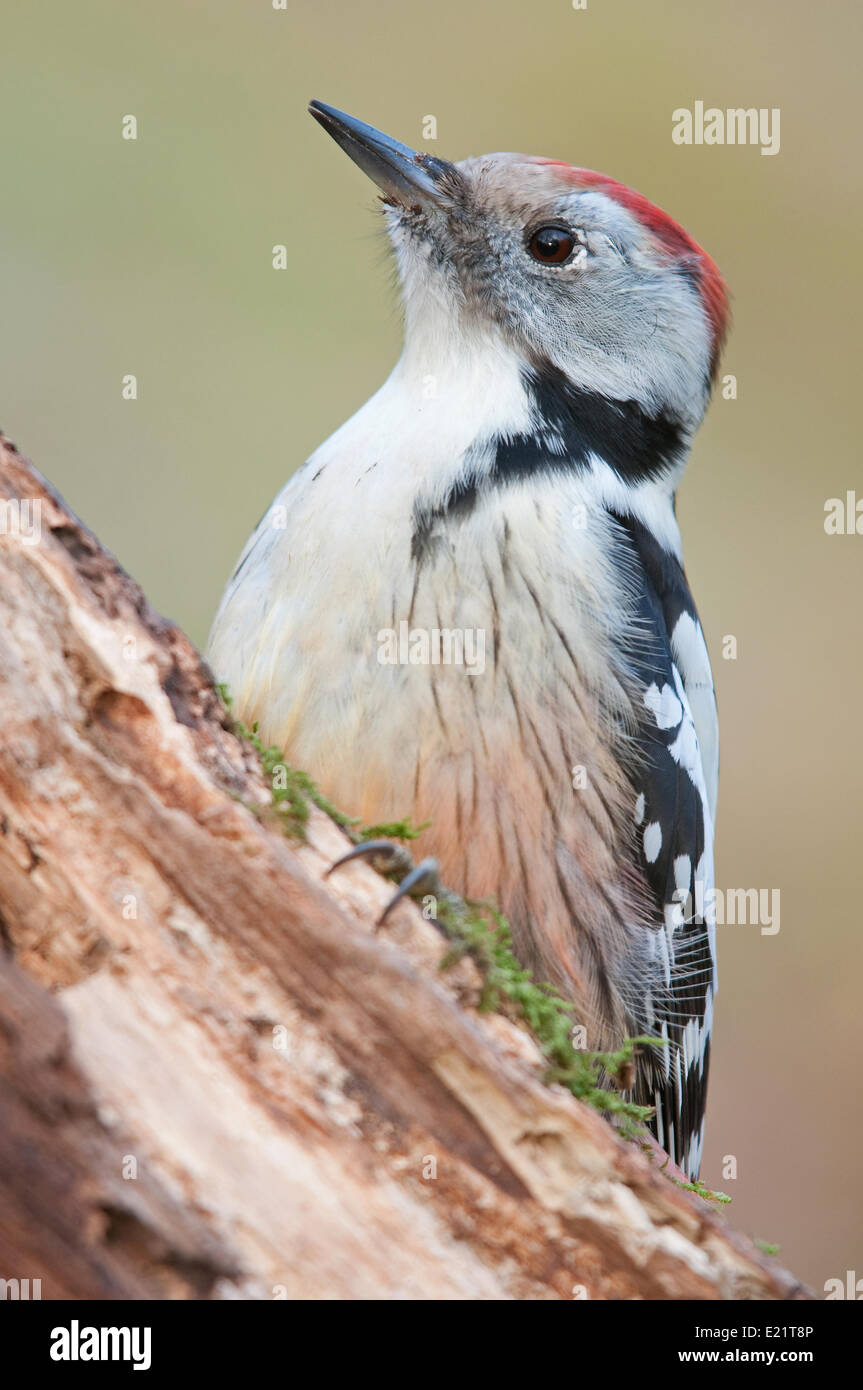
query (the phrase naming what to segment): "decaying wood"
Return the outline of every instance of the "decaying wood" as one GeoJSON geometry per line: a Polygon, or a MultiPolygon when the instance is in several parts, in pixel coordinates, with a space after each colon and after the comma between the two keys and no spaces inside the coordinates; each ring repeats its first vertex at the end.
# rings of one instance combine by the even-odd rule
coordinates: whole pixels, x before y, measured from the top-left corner
{"type": "Polygon", "coordinates": [[[543,1060],[529,1036],[510,1020],[476,1012],[480,978],[469,960],[441,973],[444,942],[412,904],[401,905],[378,933],[373,924],[392,888],[362,863],[322,878],[346,840],[330,819],[312,808],[305,845],[292,843],[253,812],[270,801],[252,748],[234,736],[202,660],[180,631],[154,613],[139,590],[12,446],[0,443],[0,569],[0,934],[5,951],[0,985],[0,1279],[42,1279],[42,1296],[379,1299],[782,1298],[806,1296],[792,1277],[734,1233],[703,1201],[675,1187],[637,1147],[623,1143],[596,1113],[543,1079],[543,1060]],[[40,537],[16,527],[20,503],[38,504],[40,537]]]}

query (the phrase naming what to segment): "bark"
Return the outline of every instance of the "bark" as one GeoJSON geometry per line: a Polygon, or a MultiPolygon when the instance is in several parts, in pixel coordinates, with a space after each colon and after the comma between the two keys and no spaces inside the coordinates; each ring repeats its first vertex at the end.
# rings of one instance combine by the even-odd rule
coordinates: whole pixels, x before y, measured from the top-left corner
{"type": "Polygon", "coordinates": [[[269,794],[252,747],[235,736],[202,659],[181,632],[154,612],[138,588],[28,463],[0,439],[0,708],[0,1175],[0,1278],[42,1279],[42,1297],[437,1299],[788,1298],[807,1296],[793,1277],[731,1230],[704,1201],[676,1187],[647,1156],[561,1087],[545,1085],[541,1052],[516,1021],[477,1012],[480,976],[470,960],[441,972],[446,944],[413,904],[401,905],[379,932],[373,924],[392,887],[362,863],[322,877],[347,842],[332,820],[312,807],[305,843],[294,843],[268,823],[269,794]],[[39,541],[16,526],[21,502],[39,505],[39,541]]]}

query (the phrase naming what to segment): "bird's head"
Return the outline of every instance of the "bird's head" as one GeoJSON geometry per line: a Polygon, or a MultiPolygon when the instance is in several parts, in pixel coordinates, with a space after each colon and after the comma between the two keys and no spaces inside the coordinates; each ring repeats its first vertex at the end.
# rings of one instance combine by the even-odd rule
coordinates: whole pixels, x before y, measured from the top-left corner
{"type": "Polygon", "coordinates": [[[699,423],[707,403],[727,323],[727,295],[718,267],[680,226],[643,196],[604,175],[550,160],[509,153],[493,154],[452,163],[410,149],[366,124],[315,101],[309,110],[344,150],[381,187],[405,296],[408,338],[444,341],[453,330],[480,343],[491,335],[502,339],[530,371],[551,372],[576,389],[618,401],[635,401],[649,415],[667,414],[688,436],[699,423]]]}

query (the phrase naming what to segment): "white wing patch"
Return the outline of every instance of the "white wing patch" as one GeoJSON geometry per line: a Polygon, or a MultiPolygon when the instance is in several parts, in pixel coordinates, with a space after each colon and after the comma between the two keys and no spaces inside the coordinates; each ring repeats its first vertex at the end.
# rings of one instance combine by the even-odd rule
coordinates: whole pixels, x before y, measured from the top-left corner
{"type": "Polygon", "coordinates": [[[645,829],[643,836],[643,845],[645,857],[648,863],[654,863],[657,859],[662,847],[662,830],[659,821],[652,821],[645,829]]]}
{"type": "MultiPolygon", "coordinates": [[[[672,668],[677,698],[666,683],[661,693],[655,683],[645,692],[644,703],[654,716],[658,729],[666,731],[679,725],[676,738],[668,747],[669,754],[688,775],[700,800],[704,825],[704,849],[693,874],[690,855],[678,855],[674,861],[674,880],[680,906],[684,907],[682,895],[686,894],[685,915],[687,922],[694,917],[703,917],[707,929],[714,966],[712,988],[716,989],[716,957],[713,843],[714,837],[713,818],[716,794],[715,787],[711,798],[703,764],[699,737],[686,688],[678,667],[675,663],[672,668]],[[678,718],[673,724],[668,717],[676,707],[678,718]]],[[[648,863],[655,863],[662,846],[662,827],[654,821],[644,831],[644,851],[648,863]]],[[[712,726],[714,747],[718,750],[718,733],[716,729],[716,706],[711,680],[710,699],[713,713],[712,726]]],[[[676,925],[683,925],[678,911],[672,919],[676,925]]],[[[706,656],[706,648],[699,626],[698,633],[706,656]]],[[[680,629],[685,613],[678,622],[675,632],[680,629]]],[[[643,805],[643,793],[638,800],[643,805]]],[[[710,1036],[707,1028],[704,1039],[710,1036]]]]}
{"type": "Polygon", "coordinates": [[[718,784],[718,725],[714,687],[708,652],[700,623],[684,610],[679,617],[670,636],[672,653],[681,675],[698,741],[711,818],[715,821],[718,784]]]}
{"type": "Polygon", "coordinates": [[[683,710],[680,702],[669,684],[664,684],[661,690],[654,682],[644,694],[644,703],[654,716],[658,728],[663,730],[676,727],[681,721],[683,710]]]}

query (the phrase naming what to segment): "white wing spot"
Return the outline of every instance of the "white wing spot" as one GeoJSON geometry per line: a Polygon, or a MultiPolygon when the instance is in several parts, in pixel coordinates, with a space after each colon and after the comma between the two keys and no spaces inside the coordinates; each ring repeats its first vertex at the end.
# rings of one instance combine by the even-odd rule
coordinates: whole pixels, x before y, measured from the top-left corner
{"type": "Polygon", "coordinates": [[[659,822],[653,821],[645,829],[643,837],[644,852],[648,863],[654,863],[657,859],[662,846],[662,830],[659,822]]]}
{"type": "Polygon", "coordinates": [[[671,638],[672,653],[675,660],[675,671],[681,670],[688,705],[696,728],[711,818],[715,816],[718,774],[718,736],[716,706],[709,657],[701,628],[689,614],[681,613],[671,638]]]}
{"type": "Polygon", "coordinates": [[[684,854],[675,858],[674,865],[675,888],[680,892],[689,893],[691,885],[692,871],[690,856],[684,854]]]}
{"type": "Polygon", "coordinates": [[[653,713],[658,729],[668,729],[675,728],[681,721],[683,710],[681,702],[670,685],[666,683],[660,691],[656,683],[652,683],[645,692],[643,699],[644,705],[653,713]]]}
{"type": "Polygon", "coordinates": [[[671,637],[672,652],[678,664],[685,672],[687,690],[691,684],[708,687],[712,692],[713,685],[709,657],[701,627],[688,612],[681,612],[671,637]]]}
{"type": "Polygon", "coordinates": [[[635,813],[634,817],[636,825],[641,825],[644,819],[646,804],[645,795],[642,791],[637,797],[635,805],[635,813]]]}

